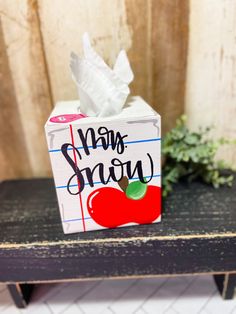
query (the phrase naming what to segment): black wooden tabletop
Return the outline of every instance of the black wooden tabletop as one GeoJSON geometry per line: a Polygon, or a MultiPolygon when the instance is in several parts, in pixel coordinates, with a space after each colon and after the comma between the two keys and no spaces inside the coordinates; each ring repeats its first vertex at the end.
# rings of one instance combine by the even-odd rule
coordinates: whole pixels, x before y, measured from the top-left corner
{"type": "Polygon", "coordinates": [[[174,191],[163,204],[163,214],[161,223],[149,225],[143,225],[106,230],[94,231],[83,233],[64,235],[62,230],[54,185],[53,180],[47,179],[36,179],[32,180],[5,181],[0,186],[0,245],[4,245],[10,243],[15,243],[22,244],[46,241],[51,242],[59,241],[86,240],[93,241],[97,239],[116,238],[143,237],[173,236],[202,235],[226,234],[236,233],[236,182],[232,188],[224,187],[217,189],[202,183],[193,183],[189,186],[185,184],[180,184],[175,187],[174,191]]]}
{"type": "Polygon", "coordinates": [[[127,275],[175,273],[236,271],[236,182],[232,188],[224,187],[216,189],[203,183],[197,182],[190,185],[183,183],[177,185],[172,193],[164,203],[163,214],[161,223],[87,232],[67,235],[63,234],[54,186],[52,179],[34,179],[30,180],[4,181],[0,186],[0,281],[29,281],[62,279],[88,277],[120,276],[127,275]],[[209,262],[209,254],[215,262],[209,262]],[[16,271],[8,275],[12,268],[16,271]],[[36,264],[40,265],[36,271],[36,264]],[[105,263],[106,267],[101,266],[105,263]]]}

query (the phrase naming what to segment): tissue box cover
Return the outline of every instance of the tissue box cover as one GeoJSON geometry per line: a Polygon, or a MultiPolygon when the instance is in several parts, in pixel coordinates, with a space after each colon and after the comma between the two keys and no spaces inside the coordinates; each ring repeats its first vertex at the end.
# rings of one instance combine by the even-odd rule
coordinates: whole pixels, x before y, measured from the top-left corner
{"type": "Polygon", "coordinates": [[[120,114],[110,117],[89,117],[83,118],[79,111],[79,100],[58,102],[46,123],[45,129],[60,213],[64,233],[70,233],[116,227],[157,222],[161,221],[161,118],[141,97],[132,97],[120,114]],[[126,189],[122,188],[122,181],[126,182],[126,189]]]}

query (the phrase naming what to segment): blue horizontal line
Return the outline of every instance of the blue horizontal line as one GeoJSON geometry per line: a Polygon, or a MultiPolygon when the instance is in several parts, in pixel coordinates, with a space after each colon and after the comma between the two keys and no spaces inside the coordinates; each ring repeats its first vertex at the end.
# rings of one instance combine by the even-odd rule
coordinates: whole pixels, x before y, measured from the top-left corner
{"type": "MultiPolygon", "coordinates": [[[[79,221],[83,220],[83,218],[82,218],[77,218],[73,219],[70,219],[61,221],[66,223],[68,222],[79,221]]],[[[90,217],[84,217],[84,220],[93,219],[90,217]]]]}
{"type": "MultiPolygon", "coordinates": [[[[132,144],[141,143],[148,142],[161,141],[161,138],[151,138],[153,139],[138,140],[134,141],[130,141],[124,142],[125,146],[127,144],[132,144]]],[[[48,153],[55,152],[59,152],[62,150],[60,149],[53,149],[48,151],[50,152],[48,153]]],[[[84,148],[83,146],[78,146],[80,147],[76,147],[76,149],[80,150],[84,148]]],[[[96,147],[103,147],[103,145],[99,144],[100,145],[96,145],[96,147]]],[[[71,148],[69,148],[71,147],[67,148],[67,150],[73,150],[72,146],[71,148]]],[[[88,146],[88,148],[93,148],[93,146],[88,146]]],[[[111,145],[112,144],[108,145],[111,146],[111,145]]]]}
{"type": "MultiPolygon", "coordinates": [[[[56,189],[67,188],[67,185],[62,185],[64,186],[56,186],[56,189]]],[[[161,177],[161,174],[156,174],[158,175],[154,175],[152,176],[153,178],[157,177],[161,177]]],[[[136,178],[131,178],[128,180],[139,180],[139,177],[134,177],[136,178]]],[[[79,185],[77,184],[71,184],[73,185],[69,185],[69,187],[76,187],[79,185]]],[[[93,182],[93,184],[102,184],[102,182],[100,181],[96,181],[98,182],[93,182]]],[[[151,176],[146,176],[144,177],[147,178],[151,178],[151,176]]],[[[85,183],[85,185],[89,185],[89,183],[85,183]]],[[[108,181],[111,182],[113,181],[108,181]]]]}
{"type": "Polygon", "coordinates": [[[154,139],[139,140],[133,141],[129,141],[123,143],[125,144],[133,144],[137,143],[150,142],[159,141],[162,139],[160,138],[152,138],[154,139]]]}

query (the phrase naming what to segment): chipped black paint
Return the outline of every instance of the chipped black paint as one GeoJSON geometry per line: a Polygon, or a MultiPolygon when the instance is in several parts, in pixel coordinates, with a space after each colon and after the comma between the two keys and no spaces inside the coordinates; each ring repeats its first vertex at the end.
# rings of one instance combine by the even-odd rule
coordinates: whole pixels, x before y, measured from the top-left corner
{"type": "Polygon", "coordinates": [[[162,222],[157,224],[98,231],[67,235],[63,234],[60,221],[53,181],[48,179],[2,182],[0,192],[0,282],[26,282],[105,277],[136,276],[199,273],[215,273],[236,272],[236,184],[231,188],[223,188],[216,190],[201,183],[194,183],[189,186],[182,184],[177,185],[174,192],[165,202],[165,209],[162,222]]]}

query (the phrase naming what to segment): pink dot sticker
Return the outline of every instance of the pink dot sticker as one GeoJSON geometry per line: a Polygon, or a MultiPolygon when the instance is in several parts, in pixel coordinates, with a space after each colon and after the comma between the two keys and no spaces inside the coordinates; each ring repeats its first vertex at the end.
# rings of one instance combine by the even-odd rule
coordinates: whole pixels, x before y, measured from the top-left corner
{"type": "Polygon", "coordinates": [[[55,123],[69,123],[76,120],[83,118],[84,118],[88,117],[84,114],[63,114],[61,115],[56,116],[52,117],[51,117],[49,121],[55,123]]]}

